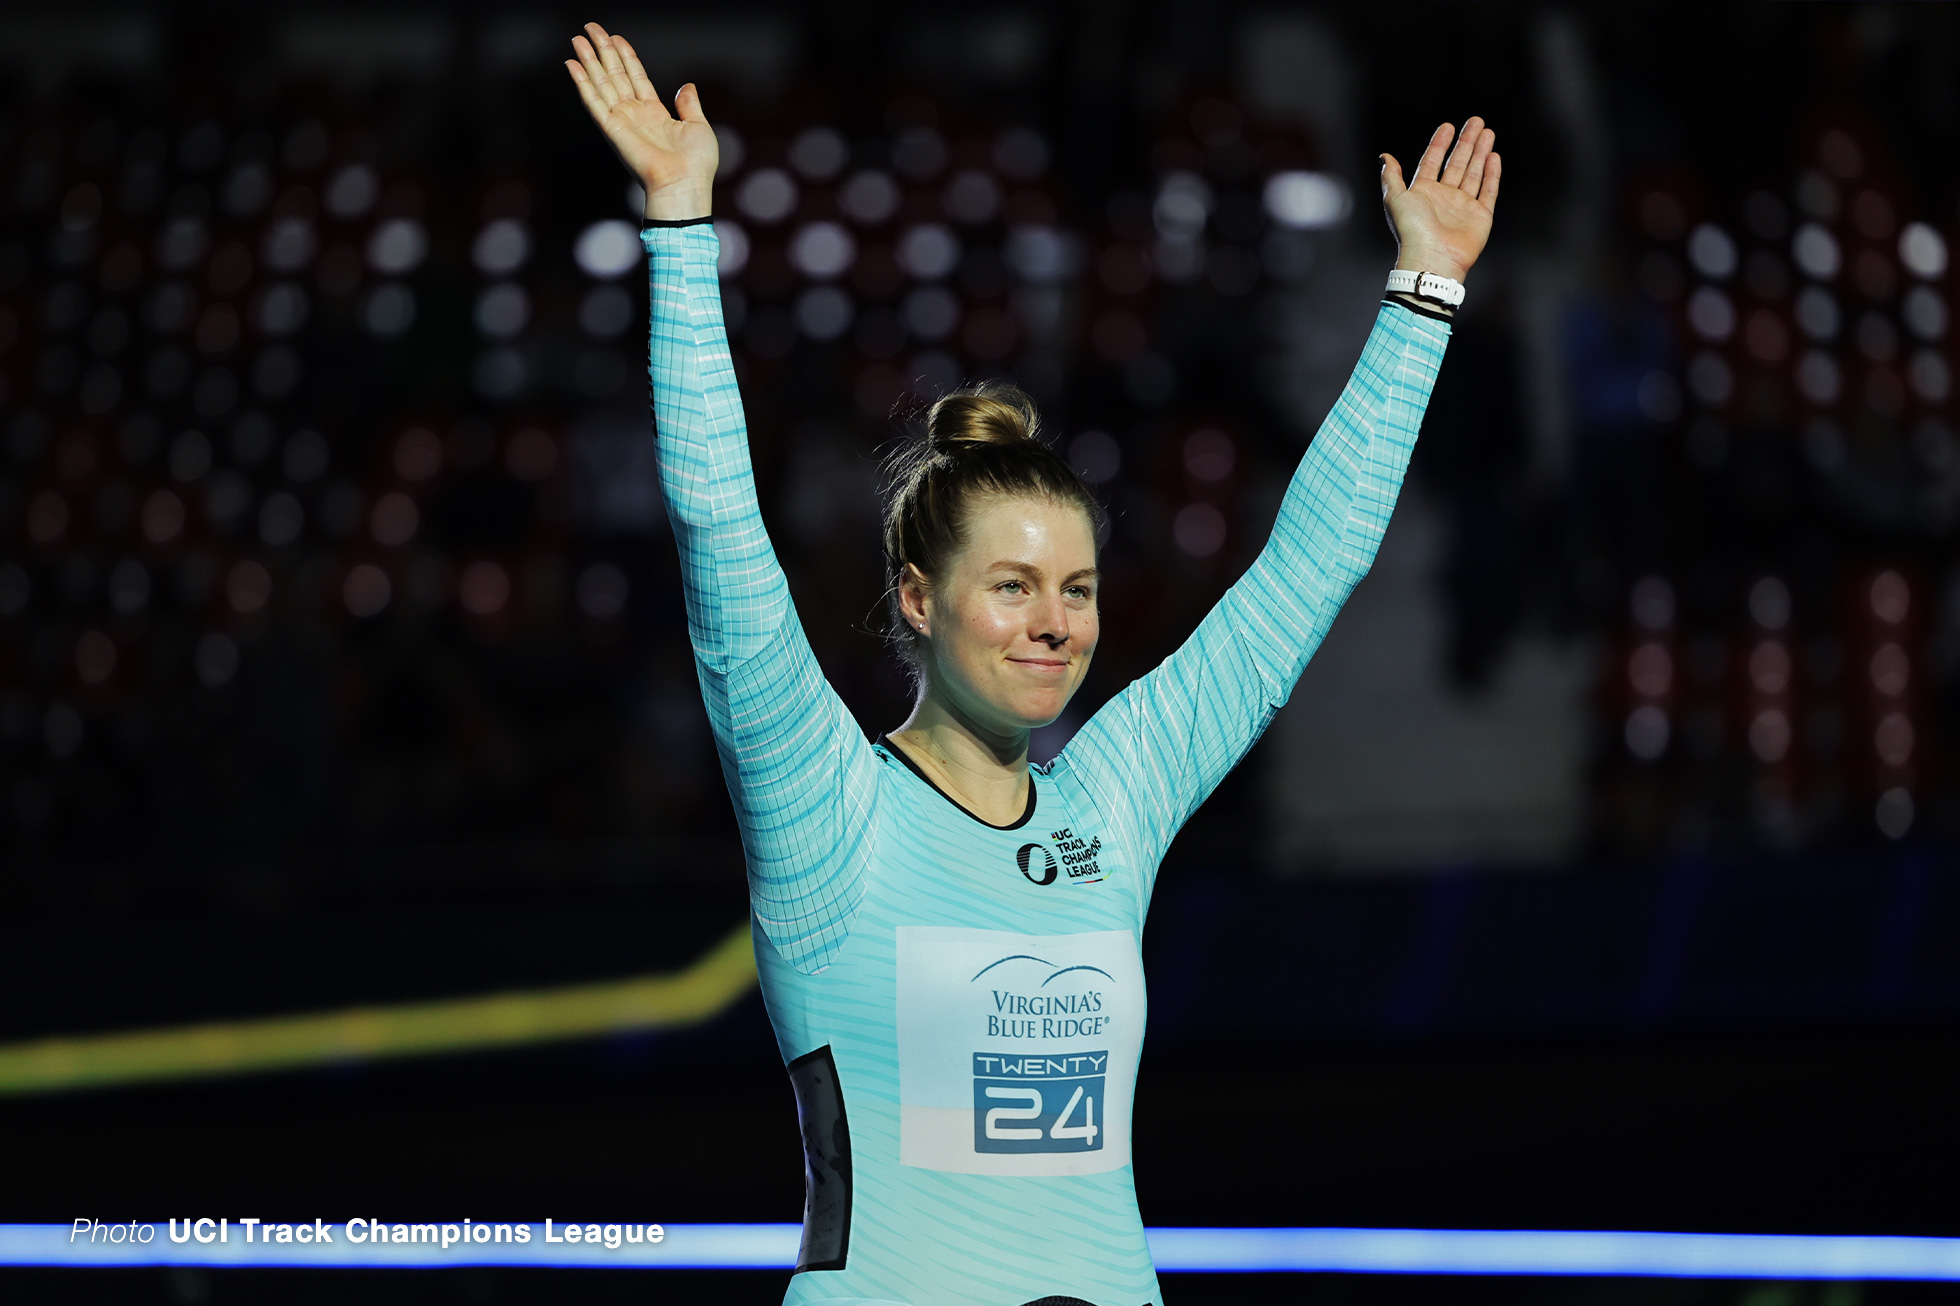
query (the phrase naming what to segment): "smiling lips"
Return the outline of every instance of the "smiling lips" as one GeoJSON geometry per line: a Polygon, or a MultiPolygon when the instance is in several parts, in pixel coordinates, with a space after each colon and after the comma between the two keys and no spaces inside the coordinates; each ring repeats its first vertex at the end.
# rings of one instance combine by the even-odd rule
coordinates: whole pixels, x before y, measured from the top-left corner
{"type": "Polygon", "coordinates": [[[1070,663],[1065,659],[1009,658],[1011,662],[1044,672],[1065,671],[1070,663]]]}

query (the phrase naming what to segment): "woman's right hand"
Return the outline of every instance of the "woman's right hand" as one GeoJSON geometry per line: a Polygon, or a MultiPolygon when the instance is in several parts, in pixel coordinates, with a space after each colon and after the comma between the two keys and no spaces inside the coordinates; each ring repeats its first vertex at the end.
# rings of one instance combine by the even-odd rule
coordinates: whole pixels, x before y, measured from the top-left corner
{"type": "Polygon", "coordinates": [[[677,91],[672,115],[661,102],[637,54],[623,37],[609,35],[597,23],[587,23],[586,34],[572,39],[578,59],[565,61],[585,105],[617,153],[646,191],[645,218],[675,222],[709,215],[713,182],[718,164],[718,142],[701,109],[698,92],[691,82],[677,91]]]}

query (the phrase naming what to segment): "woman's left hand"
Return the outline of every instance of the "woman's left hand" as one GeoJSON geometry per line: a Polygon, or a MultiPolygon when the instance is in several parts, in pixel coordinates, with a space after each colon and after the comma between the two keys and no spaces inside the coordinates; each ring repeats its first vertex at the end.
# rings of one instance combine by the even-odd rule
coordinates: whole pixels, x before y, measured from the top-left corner
{"type": "Polygon", "coordinates": [[[1490,234],[1501,169],[1500,157],[1494,152],[1495,133],[1477,116],[1466,121],[1453,152],[1449,147],[1455,133],[1449,124],[1438,126],[1420,160],[1413,181],[1405,185],[1401,166],[1393,156],[1382,154],[1381,185],[1385,212],[1400,249],[1396,269],[1429,272],[1461,281],[1482,252],[1490,234]]]}

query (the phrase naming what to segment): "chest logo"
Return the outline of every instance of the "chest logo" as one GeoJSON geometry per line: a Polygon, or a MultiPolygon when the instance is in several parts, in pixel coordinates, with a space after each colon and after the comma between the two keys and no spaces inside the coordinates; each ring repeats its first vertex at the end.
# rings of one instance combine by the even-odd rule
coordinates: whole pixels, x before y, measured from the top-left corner
{"type": "Polygon", "coordinates": [[[1099,836],[1086,838],[1077,834],[1070,826],[1048,832],[1054,848],[1041,843],[1026,843],[1017,850],[1016,863],[1022,875],[1037,886],[1047,886],[1062,878],[1072,884],[1090,884],[1100,882],[1105,876],[1098,859],[1102,850],[1099,836]]]}

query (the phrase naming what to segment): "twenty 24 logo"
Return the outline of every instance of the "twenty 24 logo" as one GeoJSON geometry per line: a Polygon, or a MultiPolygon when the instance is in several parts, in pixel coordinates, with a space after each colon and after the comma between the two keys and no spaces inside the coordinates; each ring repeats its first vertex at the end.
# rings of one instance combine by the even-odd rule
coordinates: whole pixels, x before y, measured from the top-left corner
{"type": "Polygon", "coordinates": [[[1016,861],[1020,871],[1027,879],[1038,886],[1045,886],[1054,882],[1058,874],[1058,864],[1052,852],[1041,843],[1028,843],[1020,847],[1016,854],[1016,861]]]}

